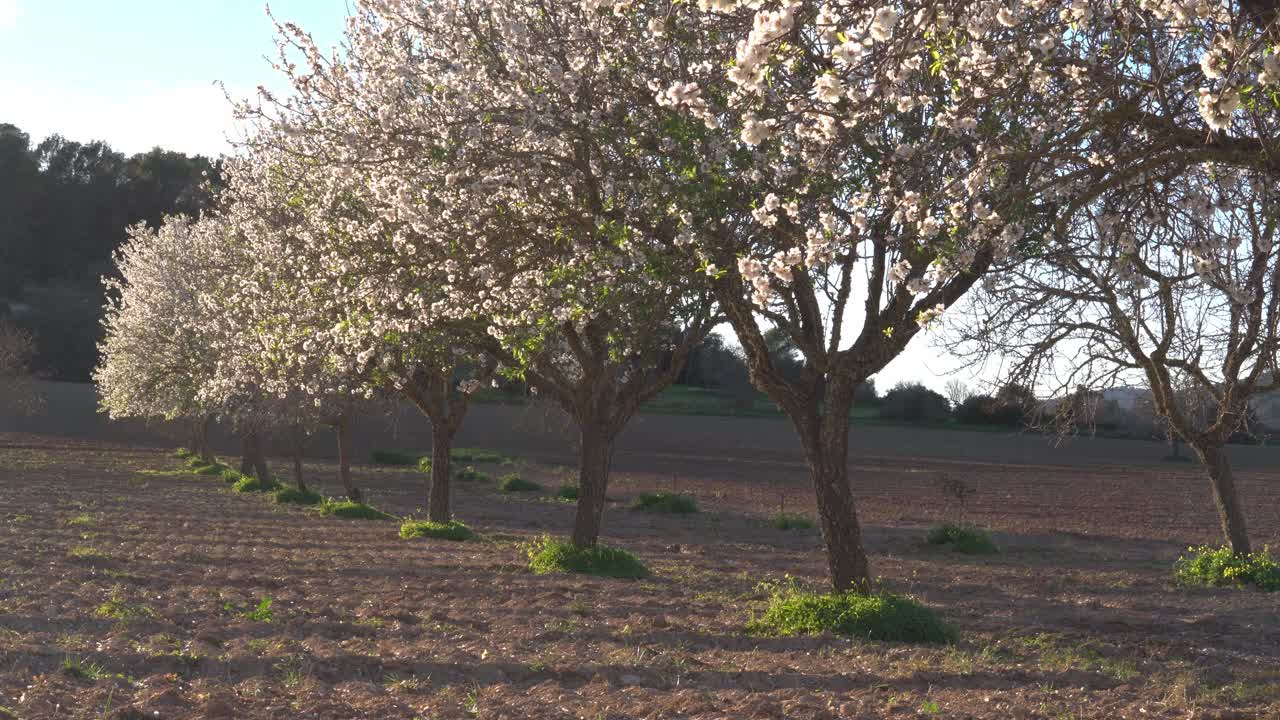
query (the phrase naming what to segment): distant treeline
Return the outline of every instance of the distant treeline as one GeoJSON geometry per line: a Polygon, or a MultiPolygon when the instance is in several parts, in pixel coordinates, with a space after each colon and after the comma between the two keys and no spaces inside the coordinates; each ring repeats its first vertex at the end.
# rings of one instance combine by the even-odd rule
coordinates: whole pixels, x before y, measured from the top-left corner
{"type": "Polygon", "coordinates": [[[210,203],[210,189],[220,185],[220,161],[158,149],[128,157],[100,141],[80,143],[54,135],[34,145],[29,135],[12,124],[0,123],[0,313],[35,335],[38,348],[36,369],[52,380],[86,381],[97,358],[96,350],[103,297],[101,277],[112,270],[111,254],[125,240],[127,227],[140,221],[156,226],[164,215],[174,213],[197,214],[210,203]]]}

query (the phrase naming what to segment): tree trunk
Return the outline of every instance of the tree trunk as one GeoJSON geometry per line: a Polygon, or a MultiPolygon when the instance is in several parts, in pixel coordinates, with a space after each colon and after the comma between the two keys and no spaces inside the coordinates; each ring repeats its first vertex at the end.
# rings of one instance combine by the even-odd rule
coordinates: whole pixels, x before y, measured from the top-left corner
{"type": "Polygon", "coordinates": [[[793,418],[805,450],[807,463],[816,498],[827,555],[831,584],[836,592],[871,592],[872,586],[868,559],[863,545],[848,473],[848,437],[852,392],[844,387],[847,383],[828,383],[825,401],[820,409],[814,404],[805,418],[793,418]]]}
{"type": "Polygon", "coordinates": [[[443,523],[452,520],[450,501],[451,471],[451,452],[455,429],[443,423],[439,423],[432,421],[431,483],[428,507],[428,517],[430,521],[443,523]]]}
{"type": "Polygon", "coordinates": [[[579,496],[572,540],[575,547],[588,548],[596,545],[600,534],[613,449],[613,437],[595,423],[580,423],[581,440],[579,478],[579,496]]]}
{"type": "Polygon", "coordinates": [[[242,443],[242,457],[239,470],[240,474],[247,476],[253,472],[253,464],[251,443],[248,432],[241,435],[242,443]]]}
{"type": "Polygon", "coordinates": [[[241,472],[246,475],[252,472],[263,484],[272,482],[272,477],[264,454],[261,447],[260,437],[257,432],[246,432],[243,436],[244,457],[241,472]]]}
{"type": "Polygon", "coordinates": [[[350,466],[352,452],[350,427],[351,422],[349,417],[343,416],[334,425],[338,440],[339,462],[339,468],[340,478],[349,500],[360,503],[364,502],[362,492],[353,483],[350,466]]]}
{"type": "Polygon", "coordinates": [[[1205,467],[1211,483],[1223,533],[1234,554],[1243,555],[1251,552],[1245,517],[1234,482],[1234,477],[1224,448],[1220,446],[1206,446],[1196,448],[1205,467]]]}
{"type": "Polygon", "coordinates": [[[192,421],[192,437],[190,450],[202,460],[211,464],[215,463],[216,459],[210,447],[208,440],[208,432],[212,418],[207,415],[192,421]]]}
{"type": "Polygon", "coordinates": [[[298,490],[305,492],[307,489],[303,472],[302,461],[305,448],[305,438],[306,434],[301,425],[295,424],[291,429],[291,452],[294,469],[295,483],[298,490]]]}

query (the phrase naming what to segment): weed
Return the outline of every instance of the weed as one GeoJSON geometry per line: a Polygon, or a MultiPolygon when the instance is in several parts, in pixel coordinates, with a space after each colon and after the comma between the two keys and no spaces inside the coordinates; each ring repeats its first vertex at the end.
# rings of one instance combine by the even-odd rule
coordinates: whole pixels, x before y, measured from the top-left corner
{"type": "Polygon", "coordinates": [[[116,586],[109,593],[107,599],[96,608],[94,612],[95,616],[104,619],[111,619],[121,623],[125,623],[155,616],[154,612],[148,607],[140,605],[132,605],[126,602],[123,592],[123,588],[116,586]]]}
{"type": "Polygon", "coordinates": [[[1268,547],[1261,551],[1247,554],[1236,554],[1226,547],[1216,548],[1202,546],[1188,548],[1187,552],[1176,561],[1174,568],[1175,579],[1181,585],[1188,586],[1197,585],[1217,587],[1251,585],[1263,591],[1280,591],[1280,564],[1272,556],[1268,547]]]}
{"type": "Polygon", "coordinates": [[[617,578],[643,578],[649,575],[648,569],[633,555],[623,550],[598,545],[587,548],[579,548],[570,543],[544,536],[540,540],[528,545],[526,551],[530,561],[530,567],[536,574],[559,573],[565,572],[617,578]]]}
{"type": "Polygon", "coordinates": [[[63,672],[74,679],[96,681],[110,676],[101,665],[82,659],[68,657],[64,659],[61,667],[63,672]]]}
{"type": "Polygon", "coordinates": [[[388,520],[395,519],[390,515],[364,504],[351,501],[339,501],[329,498],[322,502],[319,508],[320,515],[331,516],[346,519],[388,520]]]}
{"type": "Polygon", "coordinates": [[[303,669],[303,656],[294,654],[287,656],[274,664],[273,668],[280,673],[282,680],[282,684],[287,688],[294,688],[301,684],[305,676],[303,669]]]}
{"type": "Polygon", "coordinates": [[[92,515],[85,513],[76,516],[66,521],[65,525],[69,527],[78,527],[94,525],[96,522],[92,515]]]}
{"type": "Polygon", "coordinates": [[[270,623],[273,619],[272,607],[273,601],[271,597],[265,596],[256,607],[248,610],[243,615],[250,620],[256,622],[270,623]]]}
{"type": "Polygon", "coordinates": [[[631,509],[649,512],[675,514],[690,514],[698,512],[695,500],[689,496],[680,494],[664,492],[642,493],[631,504],[631,509]]]}
{"type": "Polygon", "coordinates": [[[485,481],[489,480],[489,476],[485,473],[476,469],[473,465],[469,465],[455,470],[454,477],[461,481],[485,481]]]}
{"type": "Polygon", "coordinates": [[[75,560],[85,562],[96,562],[108,560],[109,556],[105,553],[95,548],[87,546],[77,546],[71,548],[68,552],[68,556],[75,560]]]}
{"type": "Polygon", "coordinates": [[[539,492],[543,489],[541,485],[537,483],[523,479],[516,473],[510,473],[499,478],[499,487],[501,491],[510,493],[513,492],[539,492]]]}
{"type": "Polygon", "coordinates": [[[948,523],[931,528],[926,538],[928,544],[941,545],[950,545],[954,551],[965,554],[993,554],[998,552],[988,533],[982,529],[969,525],[948,523]]]}
{"type": "Polygon", "coordinates": [[[415,678],[400,678],[394,675],[388,675],[383,678],[383,686],[390,692],[415,692],[419,690],[421,686],[420,682],[415,678]]]}
{"type": "Polygon", "coordinates": [[[925,715],[934,716],[938,715],[940,712],[940,708],[939,703],[935,700],[927,700],[920,706],[920,712],[925,715]]]}
{"type": "Polygon", "coordinates": [[[810,529],[814,527],[814,523],[805,516],[788,514],[784,512],[780,512],[769,521],[771,526],[780,530],[805,529],[810,529]]]}
{"type": "Polygon", "coordinates": [[[821,634],[827,632],[878,641],[929,643],[950,643],[956,640],[956,631],[946,624],[932,611],[910,598],[887,593],[870,594],[842,593],[822,595],[791,590],[781,590],[773,596],[764,614],[748,622],[748,631],[759,634],[788,636],[821,634]]]}
{"type": "Polygon", "coordinates": [[[410,519],[405,519],[402,524],[400,530],[400,537],[407,540],[421,537],[425,537],[457,541],[465,541],[474,537],[473,531],[466,525],[458,521],[450,521],[443,523],[428,521],[417,521],[410,519]]]}
{"type": "Polygon", "coordinates": [[[311,490],[301,490],[295,487],[287,487],[276,490],[274,494],[274,499],[277,504],[294,504],[311,506],[323,503],[323,497],[317,493],[311,490]]]}

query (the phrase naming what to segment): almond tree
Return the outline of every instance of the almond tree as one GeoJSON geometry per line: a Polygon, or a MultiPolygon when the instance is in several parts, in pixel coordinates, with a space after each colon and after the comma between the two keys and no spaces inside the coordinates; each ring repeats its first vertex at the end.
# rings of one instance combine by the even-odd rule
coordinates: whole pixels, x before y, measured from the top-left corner
{"type": "Polygon", "coordinates": [[[975,362],[997,357],[1012,376],[1063,395],[1077,388],[1100,390],[1135,383],[1151,388],[1154,409],[1174,434],[1193,448],[1209,478],[1224,537],[1236,554],[1251,552],[1246,520],[1225,447],[1231,436],[1249,432],[1251,399],[1279,388],[1277,358],[1280,347],[1280,250],[1277,246],[1280,200],[1273,177],[1223,166],[1195,165],[1146,178],[1105,193],[1084,208],[1026,265],[990,279],[965,319],[953,328],[975,362]]]}

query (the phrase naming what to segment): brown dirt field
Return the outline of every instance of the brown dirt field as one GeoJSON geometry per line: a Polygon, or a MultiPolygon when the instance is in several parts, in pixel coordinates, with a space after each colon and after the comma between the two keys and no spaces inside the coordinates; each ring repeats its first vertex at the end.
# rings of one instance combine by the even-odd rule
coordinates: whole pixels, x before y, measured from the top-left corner
{"type": "MultiPolygon", "coordinates": [[[[635,551],[655,573],[643,582],[531,574],[520,543],[569,528],[573,508],[543,495],[505,496],[490,482],[456,483],[455,512],[482,535],[478,542],[400,541],[395,522],[344,521],[228,491],[217,480],[188,474],[166,452],[62,439],[0,435],[0,706],[17,718],[660,718],[1280,718],[1280,593],[1177,588],[1170,582],[1170,565],[1184,546],[1217,538],[1206,484],[1190,466],[1174,471],[891,460],[855,461],[854,477],[875,571],[891,590],[913,594],[959,628],[962,640],[953,647],[918,647],[823,637],[784,639],[750,636],[742,627],[767,597],[757,584],[790,575],[819,588],[826,570],[816,530],[781,532],[765,524],[784,498],[788,512],[810,511],[802,468],[795,461],[760,457],[744,461],[674,454],[626,458],[612,486],[605,541],[635,551]],[[960,512],[938,488],[942,474],[961,478],[978,491],[964,509],[967,519],[993,528],[1000,555],[971,558],[923,544],[924,527],[960,512]],[[655,516],[624,510],[627,499],[643,489],[672,488],[695,495],[703,512],[693,516],[655,516]],[[245,615],[267,596],[273,600],[270,623],[245,615]]],[[[425,499],[421,474],[360,466],[356,473],[376,506],[396,514],[412,513],[425,499]]],[[[1257,544],[1280,541],[1280,481],[1247,473],[1240,478],[1257,544]]],[[[554,489],[569,468],[516,461],[513,469],[554,489]]],[[[313,463],[314,486],[337,492],[332,464],[313,463]]],[[[481,466],[495,476],[513,467],[481,466]]]]}

